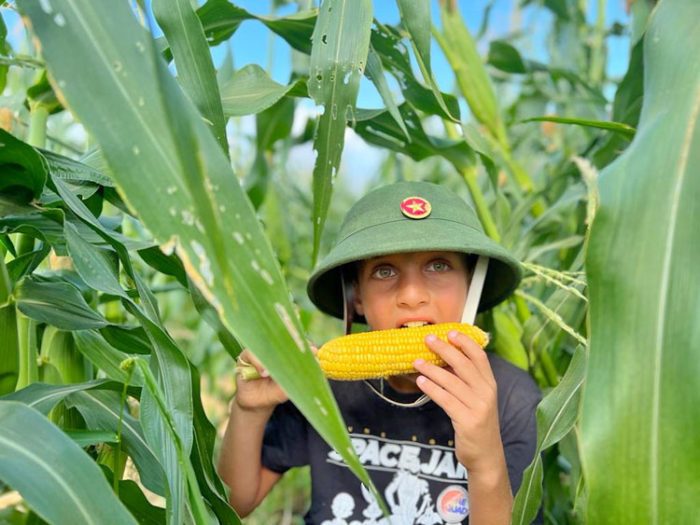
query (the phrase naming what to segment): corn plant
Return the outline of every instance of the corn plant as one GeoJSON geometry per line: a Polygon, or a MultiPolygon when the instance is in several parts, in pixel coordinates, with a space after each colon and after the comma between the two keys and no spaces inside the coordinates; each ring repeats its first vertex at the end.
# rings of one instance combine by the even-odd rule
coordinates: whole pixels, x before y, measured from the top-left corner
{"type": "Polygon", "coordinates": [[[383,163],[371,184],[403,178],[431,180],[450,187],[473,203],[486,232],[518,256],[527,275],[513,297],[477,321],[493,335],[490,349],[531,373],[546,394],[538,410],[538,448],[514,502],[513,523],[531,523],[540,508],[548,523],[690,523],[700,466],[697,359],[700,281],[694,269],[700,259],[695,207],[700,188],[692,169],[700,163],[697,133],[700,68],[691,51],[700,47],[693,25],[700,12],[694,0],[631,1],[629,67],[622,80],[606,77],[606,36],[621,29],[605,20],[604,0],[593,23],[586,21],[586,2],[567,0],[523,7],[550,12],[549,62],[526,55],[527,37],[518,32],[486,42],[488,11],[478,34],[470,31],[455,1],[442,0],[433,14],[425,1],[397,0],[401,24],[374,19],[371,1],[329,0],[291,15],[258,16],[225,0],[207,0],[195,9],[189,0],[131,2],[17,0],[17,7],[36,46],[32,53],[15,52],[0,18],[0,88],[5,90],[0,113],[0,414],[0,489],[15,502],[0,511],[8,522],[91,523],[240,523],[214,468],[215,429],[203,406],[199,377],[230,376],[239,349],[249,346],[308,419],[368,487],[373,486],[356,457],[329,388],[308,347],[307,334],[327,337],[340,329],[316,315],[303,295],[304,281],[351,198],[341,160],[347,128],[384,152],[383,163]],[[226,41],[248,20],[256,20],[284,40],[299,60],[287,85],[275,82],[258,64],[215,69],[210,47],[226,41]],[[302,184],[284,175],[290,149],[309,142],[317,155],[302,184]],[[302,133],[291,135],[295,109],[305,97],[323,109],[302,133]],[[361,76],[370,80],[385,105],[373,111],[356,106],[361,76]],[[438,85],[430,54],[437,48],[443,53],[455,77],[455,87],[438,85]],[[244,115],[255,115],[256,135],[250,142],[226,123],[244,115]],[[66,128],[77,121],[87,130],[90,146],[73,146],[66,128]],[[236,174],[245,146],[254,149],[253,160],[236,174]],[[183,339],[183,328],[198,335],[183,339]]]}

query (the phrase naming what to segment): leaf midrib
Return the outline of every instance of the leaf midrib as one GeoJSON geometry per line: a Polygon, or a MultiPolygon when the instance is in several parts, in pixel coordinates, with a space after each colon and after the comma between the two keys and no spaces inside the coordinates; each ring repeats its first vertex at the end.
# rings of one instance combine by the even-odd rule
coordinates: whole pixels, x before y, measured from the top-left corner
{"type": "Polygon", "coordinates": [[[17,445],[0,434],[0,442],[10,448],[15,450],[22,456],[26,457],[30,462],[32,461],[43,469],[51,478],[55,480],[56,484],[61,487],[71,500],[85,519],[85,523],[97,523],[92,521],[90,514],[82,504],[81,500],[78,496],[62,478],[52,469],[50,465],[45,462],[38,456],[34,454],[29,450],[17,445]]]}

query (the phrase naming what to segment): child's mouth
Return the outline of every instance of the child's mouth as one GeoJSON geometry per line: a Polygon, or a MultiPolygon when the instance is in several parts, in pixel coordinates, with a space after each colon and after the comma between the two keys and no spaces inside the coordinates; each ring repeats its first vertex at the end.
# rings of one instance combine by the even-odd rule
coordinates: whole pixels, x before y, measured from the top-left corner
{"type": "Polygon", "coordinates": [[[434,323],[432,323],[427,321],[412,321],[404,323],[398,328],[404,328],[417,327],[429,325],[434,323]]]}

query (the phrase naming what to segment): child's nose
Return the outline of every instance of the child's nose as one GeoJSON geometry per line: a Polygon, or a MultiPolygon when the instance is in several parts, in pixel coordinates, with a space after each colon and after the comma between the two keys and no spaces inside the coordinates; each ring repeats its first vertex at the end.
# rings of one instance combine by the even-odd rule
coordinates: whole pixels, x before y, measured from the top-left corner
{"type": "Polygon", "coordinates": [[[429,291],[422,280],[416,277],[409,276],[405,276],[400,280],[397,295],[397,303],[402,306],[412,307],[411,308],[425,304],[429,301],[429,291]]]}

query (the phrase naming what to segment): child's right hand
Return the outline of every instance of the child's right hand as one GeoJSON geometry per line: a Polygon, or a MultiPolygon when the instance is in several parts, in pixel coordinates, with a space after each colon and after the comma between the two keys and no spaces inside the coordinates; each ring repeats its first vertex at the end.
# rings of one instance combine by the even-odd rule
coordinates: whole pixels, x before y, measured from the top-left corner
{"type": "Polygon", "coordinates": [[[241,353],[238,358],[237,364],[248,364],[253,366],[257,371],[260,377],[250,379],[246,379],[240,374],[236,373],[236,393],[233,401],[239,408],[249,411],[270,411],[277,405],[288,400],[286,393],[281,388],[269,375],[269,373],[248,349],[244,349],[241,353]]]}

